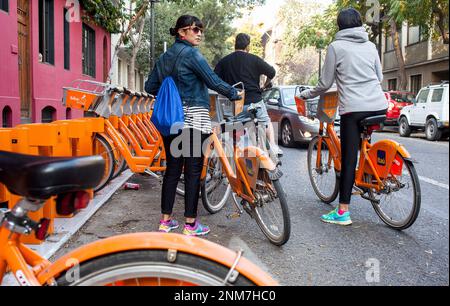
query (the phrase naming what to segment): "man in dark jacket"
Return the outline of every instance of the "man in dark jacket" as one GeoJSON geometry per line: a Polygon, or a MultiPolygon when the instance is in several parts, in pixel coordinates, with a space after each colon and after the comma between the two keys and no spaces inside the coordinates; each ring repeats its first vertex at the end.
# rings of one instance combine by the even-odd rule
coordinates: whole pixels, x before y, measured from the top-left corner
{"type": "Polygon", "coordinates": [[[262,90],[260,86],[260,80],[262,75],[266,76],[267,80],[263,88],[267,87],[271,84],[271,80],[275,77],[276,72],[274,68],[258,56],[249,53],[250,40],[250,36],[244,33],[241,33],[236,36],[235,51],[221,60],[215,68],[215,72],[219,77],[230,85],[242,82],[245,88],[245,92],[244,113],[251,106],[258,108],[257,115],[258,120],[266,125],[266,132],[270,142],[277,153],[282,156],[282,152],[275,143],[274,133],[270,118],[267,112],[267,108],[262,98],[262,90]]]}

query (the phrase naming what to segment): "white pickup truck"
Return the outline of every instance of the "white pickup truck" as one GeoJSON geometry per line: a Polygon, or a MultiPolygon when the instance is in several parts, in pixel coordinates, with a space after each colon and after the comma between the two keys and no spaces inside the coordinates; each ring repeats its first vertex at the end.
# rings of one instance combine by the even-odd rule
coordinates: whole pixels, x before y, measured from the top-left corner
{"type": "Polygon", "coordinates": [[[417,130],[424,130],[428,140],[435,141],[449,136],[449,85],[447,81],[439,85],[432,85],[422,88],[418,94],[414,102],[414,105],[404,107],[401,111],[399,119],[399,132],[401,137],[409,137],[411,133],[417,130]]]}

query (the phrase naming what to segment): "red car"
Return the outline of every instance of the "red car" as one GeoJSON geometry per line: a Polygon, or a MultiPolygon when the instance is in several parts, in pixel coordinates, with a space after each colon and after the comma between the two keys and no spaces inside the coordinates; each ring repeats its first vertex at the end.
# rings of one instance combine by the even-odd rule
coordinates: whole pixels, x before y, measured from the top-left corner
{"type": "Polygon", "coordinates": [[[385,92],[386,99],[389,101],[389,105],[387,113],[387,118],[384,125],[398,125],[398,119],[400,115],[400,111],[406,106],[412,105],[415,97],[414,93],[409,92],[393,91],[385,92]]]}

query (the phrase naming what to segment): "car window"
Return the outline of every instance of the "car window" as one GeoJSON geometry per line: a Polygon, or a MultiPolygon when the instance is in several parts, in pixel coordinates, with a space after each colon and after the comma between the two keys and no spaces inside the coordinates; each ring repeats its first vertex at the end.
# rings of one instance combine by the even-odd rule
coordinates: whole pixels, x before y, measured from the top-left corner
{"type": "Polygon", "coordinates": [[[414,96],[413,94],[405,93],[400,94],[396,93],[392,93],[391,95],[391,99],[397,102],[402,103],[412,103],[414,98],[414,96]]]}
{"type": "Polygon", "coordinates": [[[294,97],[295,93],[295,88],[288,88],[281,90],[283,91],[284,103],[286,105],[296,105],[294,97]]]}
{"type": "Polygon", "coordinates": [[[272,92],[272,90],[267,90],[262,93],[262,97],[264,102],[267,102],[272,92]]]}
{"type": "Polygon", "coordinates": [[[441,102],[442,100],[444,89],[442,88],[438,89],[433,90],[432,98],[431,102],[441,102]]]}
{"type": "Polygon", "coordinates": [[[417,103],[426,103],[427,101],[428,96],[429,92],[429,89],[425,90],[422,90],[419,95],[417,99],[417,103]]]}
{"type": "Polygon", "coordinates": [[[279,90],[278,89],[274,89],[276,90],[273,90],[271,96],[270,94],[270,99],[275,99],[280,102],[281,102],[281,94],[279,90]]]}

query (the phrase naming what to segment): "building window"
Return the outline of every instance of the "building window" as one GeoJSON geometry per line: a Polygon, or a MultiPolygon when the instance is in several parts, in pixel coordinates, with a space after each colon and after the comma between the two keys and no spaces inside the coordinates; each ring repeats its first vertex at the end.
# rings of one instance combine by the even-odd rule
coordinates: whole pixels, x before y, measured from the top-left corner
{"type": "Polygon", "coordinates": [[[411,82],[410,83],[410,91],[416,94],[419,92],[422,86],[422,75],[414,75],[410,77],[411,82]]]}
{"type": "Polygon", "coordinates": [[[91,28],[85,24],[83,24],[82,35],[82,48],[83,52],[82,56],[83,74],[91,76],[95,78],[96,72],[96,56],[95,35],[95,31],[91,28]]]}
{"type": "Polygon", "coordinates": [[[66,18],[68,11],[67,9],[64,9],[63,15],[64,33],[64,67],[66,70],[70,70],[70,24],[66,18]]]}
{"type": "Polygon", "coordinates": [[[410,45],[418,43],[425,40],[425,36],[423,33],[423,28],[419,26],[408,26],[408,45],[410,45]]]}
{"type": "Polygon", "coordinates": [[[2,10],[6,12],[9,12],[9,0],[0,0],[0,10],[2,10]]]}
{"type": "Polygon", "coordinates": [[[10,107],[9,106],[5,106],[2,112],[2,126],[3,128],[7,128],[12,127],[12,111],[10,107]]]}
{"type": "Polygon", "coordinates": [[[396,79],[392,79],[388,80],[388,89],[389,91],[393,91],[397,90],[397,79],[395,78],[396,79]]]}
{"type": "Polygon", "coordinates": [[[118,61],[118,85],[122,86],[123,85],[122,82],[122,62],[119,58],[118,61]]]}
{"type": "Polygon", "coordinates": [[[44,123],[50,123],[56,120],[56,110],[55,108],[51,106],[48,106],[41,110],[41,122],[44,123]]]}
{"type": "Polygon", "coordinates": [[[39,0],[39,45],[40,61],[45,63],[54,64],[54,0],[39,0]]]}
{"type": "MultiPolygon", "coordinates": [[[[388,31],[386,32],[385,41],[385,52],[389,52],[394,50],[394,45],[392,37],[390,31],[388,31]]],[[[401,47],[402,43],[402,31],[400,31],[398,32],[399,40],[399,44],[401,47]]]]}

